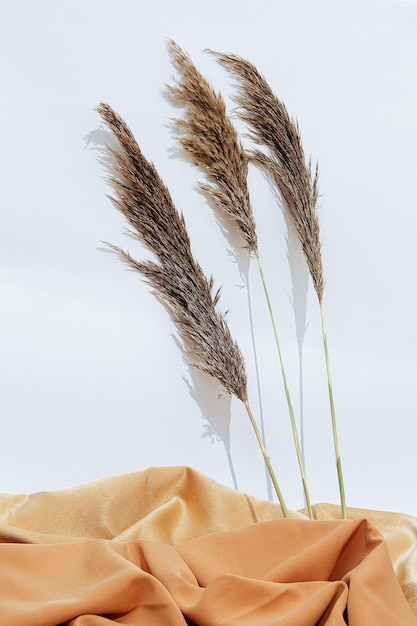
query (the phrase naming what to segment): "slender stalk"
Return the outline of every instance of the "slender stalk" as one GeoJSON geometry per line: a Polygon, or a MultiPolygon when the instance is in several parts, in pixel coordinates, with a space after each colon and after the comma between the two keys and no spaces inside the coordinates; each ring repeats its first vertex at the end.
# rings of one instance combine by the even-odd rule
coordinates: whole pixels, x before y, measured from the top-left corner
{"type": "Polygon", "coordinates": [[[303,460],[295,417],[287,380],[281,349],[275,322],[271,303],[263,270],[259,257],[257,254],[256,256],[262,284],[269,312],[278,353],[282,377],[286,399],[288,407],[295,449],[301,477],[304,493],[307,508],[310,519],[313,519],[313,515],[303,460]]]}
{"type": "Polygon", "coordinates": [[[298,361],[299,365],[299,387],[300,409],[300,435],[301,455],[304,465],[305,463],[305,439],[304,416],[304,374],[303,359],[302,348],[299,348],[299,357],[298,361]]]}
{"type": "Polygon", "coordinates": [[[321,300],[319,301],[321,320],[322,334],[325,356],[329,398],[330,406],[333,437],[335,456],[341,502],[342,514],[343,519],[347,519],[345,493],[342,469],[338,440],[336,417],[330,368],[330,362],[329,358],[327,336],[325,326],[323,305],[321,300]]]}
{"type": "MultiPolygon", "coordinates": [[[[249,282],[249,270],[246,279],[246,290],[248,302],[248,308],[252,345],[256,379],[259,408],[260,425],[261,435],[264,443],[266,440],[262,396],[261,384],[258,360],[258,355],[254,331],[253,312],[251,298],[251,292],[249,282]]],[[[265,468],[265,474],[268,496],[272,500],[272,484],[266,465],[265,468]]]]}
{"type": "Polygon", "coordinates": [[[284,518],[288,518],[288,510],[285,503],[282,493],[279,486],[267,452],[262,440],[262,438],[257,426],[250,407],[248,400],[244,400],[244,404],[250,420],[260,447],[266,465],[268,470],[280,504],[284,518]]]}
{"type": "Polygon", "coordinates": [[[199,188],[208,196],[222,220],[222,228],[228,236],[235,229],[245,242],[245,247],[250,255],[257,257],[263,285],[273,326],[291,421],[298,461],[300,466],[303,486],[310,516],[312,515],[304,470],[299,445],[296,424],[285,375],[283,362],[270,302],[258,254],[256,229],[247,182],[249,158],[226,111],[226,105],[220,93],[216,93],[209,82],[204,78],[194,65],[190,57],[171,40],[169,47],[173,62],[179,74],[179,78],[174,85],[168,87],[168,92],[175,102],[185,110],[185,116],[174,121],[180,143],[193,162],[206,176],[206,183],[199,183],[199,188]]]}

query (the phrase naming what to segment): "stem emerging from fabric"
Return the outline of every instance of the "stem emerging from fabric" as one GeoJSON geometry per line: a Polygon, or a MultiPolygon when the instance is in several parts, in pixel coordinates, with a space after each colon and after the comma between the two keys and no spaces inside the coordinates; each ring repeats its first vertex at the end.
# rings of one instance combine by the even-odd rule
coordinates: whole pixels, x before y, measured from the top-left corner
{"type": "Polygon", "coordinates": [[[325,327],[323,303],[320,300],[320,310],[322,334],[325,357],[329,398],[330,406],[332,427],[334,447],[338,480],[340,494],[342,513],[343,519],[347,519],[347,515],[345,493],[342,469],[338,439],[336,415],[334,403],[333,390],[330,367],[330,361],[329,357],[327,335],[325,327]]]}
{"type": "Polygon", "coordinates": [[[259,445],[267,468],[270,476],[279,501],[282,511],[284,517],[287,518],[288,516],[288,511],[280,488],[268,455],[265,447],[263,443],[261,435],[257,426],[254,418],[248,401],[243,402],[245,407],[253,428],[259,445]]]}
{"type": "Polygon", "coordinates": [[[283,383],[290,419],[295,449],[302,482],[305,499],[310,519],[313,519],[313,514],[304,466],[295,417],[289,389],[279,340],[271,303],[265,277],[259,255],[256,255],[259,271],[264,292],[273,329],[274,336],[279,359],[283,383]]]}

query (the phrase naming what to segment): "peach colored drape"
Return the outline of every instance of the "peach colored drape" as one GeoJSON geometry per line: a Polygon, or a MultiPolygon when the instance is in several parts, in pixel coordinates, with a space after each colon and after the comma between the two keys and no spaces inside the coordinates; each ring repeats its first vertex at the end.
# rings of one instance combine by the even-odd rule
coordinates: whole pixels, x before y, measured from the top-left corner
{"type": "Polygon", "coordinates": [[[186,467],[158,468],[102,480],[66,490],[28,495],[0,495],[0,626],[104,626],[111,623],[152,626],[156,625],[301,626],[329,625],[372,626],[417,626],[417,562],[416,555],[417,519],[404,515],[349,508],[349,521],[338,520],[339,506],[315,505],[316,520],[310,521],[300,512],[291,512],[291,519],[283,519],[278,505],[236,492],[186,467]]]}

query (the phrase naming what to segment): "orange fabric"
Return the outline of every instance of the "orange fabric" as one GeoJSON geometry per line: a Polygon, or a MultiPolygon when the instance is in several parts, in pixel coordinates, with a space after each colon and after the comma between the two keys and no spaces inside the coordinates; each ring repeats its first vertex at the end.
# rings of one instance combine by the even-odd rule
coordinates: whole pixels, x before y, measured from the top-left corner
{"type": "Polygon", "coordinates": [[[316,521],[307,520],[301,513],[292,512],[292,519],[283,519],[279,506],[233,491],[188,468],[153,468],[147,471],[113,478],[66,490],[28,495],[0,495],[0,592],[0,626],[103,626],[107,624],[183,626],[187,624],[240,626],[295,625],[416,626],[415,601],[417,519],[401,515],[349,509],[349,521],[337,520],[338,506],[315,505],[316,521]]]}

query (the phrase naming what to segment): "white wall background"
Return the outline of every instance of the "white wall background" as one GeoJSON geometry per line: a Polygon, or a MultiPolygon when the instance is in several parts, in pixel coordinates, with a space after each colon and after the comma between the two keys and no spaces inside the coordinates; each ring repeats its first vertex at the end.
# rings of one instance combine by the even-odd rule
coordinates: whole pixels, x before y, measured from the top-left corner
{"type": "MultiPolygon", "coordinates": [[[[200,399],[210,406],[204,413],[188,391],[189,375],[172,337],[173,327],[164,310],[137,275],[126,270],[116,257],[99,250],[102,240],[122,245],[140,257],[143,252],[123,234],[124,220],[111,206],[98,155],[85,138],[100,125],[95,108],[101,100],[110,103],[129,123],[146,155],[154,162],[187,220],[195,256],[223,289],[221,308],[230,310],[228,321],[245,354],[255,414],[260,415],[248,312],[247,293],[207,204],[195,190],[198,172],[172,155],[173,138],[167,121],[175,112],[162,93],[173,74],[166,48],[166,38],[174,38],[228,100],[232,90],[226,74],[203,49],[238,53],[254,62],[299,122],[306,154],[320,160],[320,211],[326,280],[325,305],[340,440],[348,504],[417,514],[416,306],[417,293],[417,2],[394,0],[318,0],[210,0],[151,0],[3,0],[0,7],[0,426],[0,492],[28,492],[61,488],[154,465],[189,465],[226,484],[233,485],[232,468],[240,490],[268,498],[263,462],[242,406],[217,397],[217,390],[204,379],[200,399]],[[211,423],[225,441],[203,437],[211,423]]],[[[309,324],[303,345],[304,410],[307,468],[312,500],[338,502],[323,356],[316,299],[310,287],[308,305],[309,324]]],[[[303,504],[272,336],[254,264],[250,271],[254,331],[257,341],[266,442],[289,506],[296,508],[303,504]]],[[[262,177],[252,171],[250,181],[263,261],[279,321],[280,336],[297,415],[300,411],[298,354],[283,219],[262,177]]]]}

